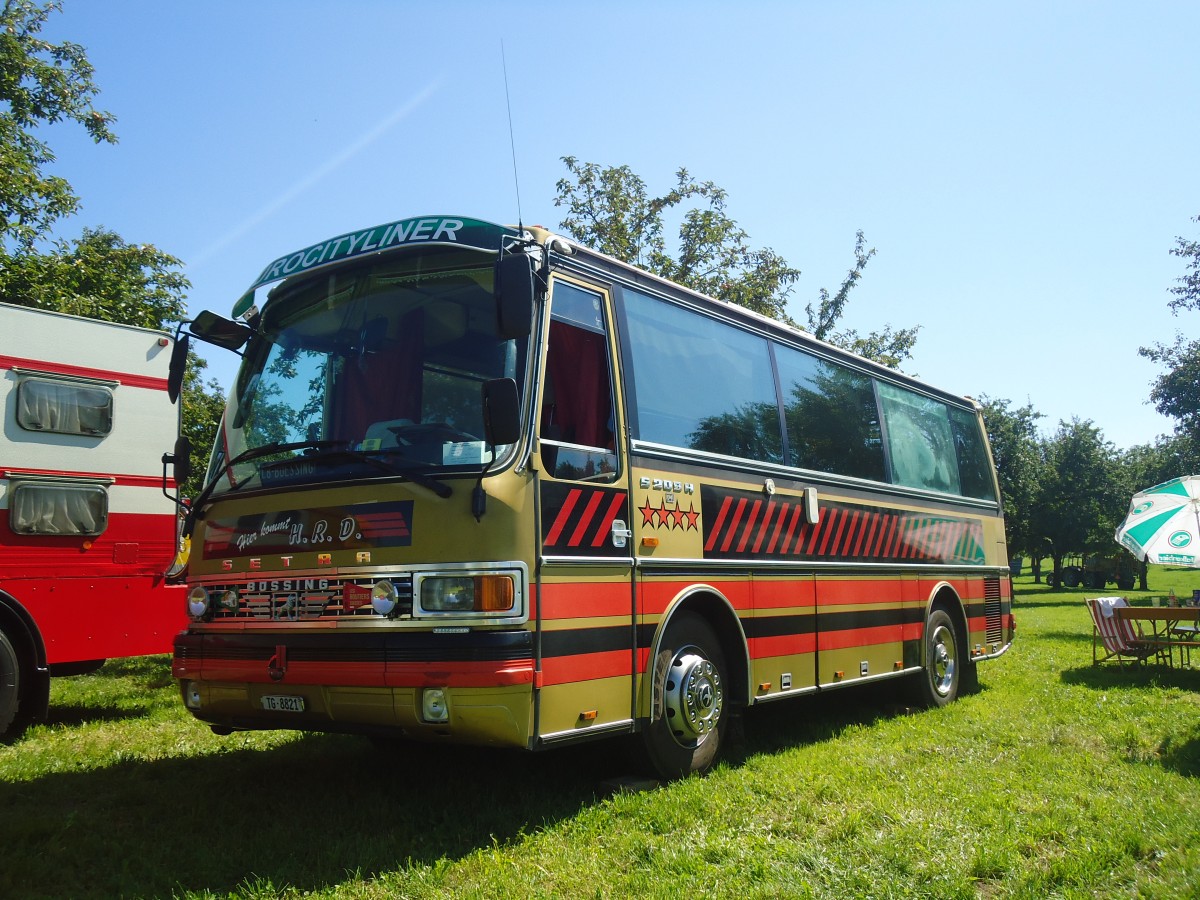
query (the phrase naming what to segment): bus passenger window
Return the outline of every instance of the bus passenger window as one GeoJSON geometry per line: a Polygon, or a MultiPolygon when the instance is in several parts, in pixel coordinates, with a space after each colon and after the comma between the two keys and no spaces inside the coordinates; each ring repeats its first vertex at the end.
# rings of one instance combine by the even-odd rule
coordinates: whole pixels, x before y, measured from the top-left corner
{"type": "Polygon", "coordinates": [[[544,391],[539,422],[543,463],[547,472],[555,477],[576,480],[612,481],[617,477],[613,394],[607,347],[599,296],[560,282],[555,286],[552,317],[545,363],[544,391]]]}

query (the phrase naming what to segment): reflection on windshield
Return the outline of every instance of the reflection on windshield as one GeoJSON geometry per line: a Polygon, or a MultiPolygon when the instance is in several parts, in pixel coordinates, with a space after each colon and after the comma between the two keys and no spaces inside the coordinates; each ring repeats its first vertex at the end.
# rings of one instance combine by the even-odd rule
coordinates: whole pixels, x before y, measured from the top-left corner
{"type": "Polygon", "coordinates": [[[478,469],[493,459],[484,437],[480,387],[485,380],[508,376],[523,384],[526,340],[501,340],[497,336],[491,259],[476,254],[444,253],[339,270],[277,285],[266,298],[260,334],[250,344],[226,413],[222,437],[210,468],[210,478],[221,477],[220,462],[260,448],[266,451],[237,462],[215,488],[380,475],[380,457],[396,470],[417,469],[427,473],[478,469]],[[330,447],[343,449],[324,464],[314,464],[330,447]]]}

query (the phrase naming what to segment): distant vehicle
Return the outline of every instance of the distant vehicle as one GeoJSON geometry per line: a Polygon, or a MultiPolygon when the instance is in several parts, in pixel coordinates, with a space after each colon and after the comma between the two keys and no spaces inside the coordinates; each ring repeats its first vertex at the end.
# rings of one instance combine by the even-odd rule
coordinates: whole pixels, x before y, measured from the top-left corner
{"type": "Polygon", "coordinates": [[[166,585],[165,574],[177,555],[176,503],[164,495],[163,452],[171,450],[178,436],[179,414],[166,391],[173,341],[166,333],[0,303],[0,552],[0,736],[11,737],[47,715],[50,676],[88,673],[107,659],[170,652],[173,635],[186,625],[184,589],[166,585]]]}
{"type": "MultiPolygon", "coordinates": [[[[1121,590],[1132,590],[1137,582],[1137,561],[1123,548],[1107,554],[1093,554],[1089,555],[1075,554],[1064,557],[1061,573],[1061,586],[1068,588],[1083,587],[1101,591],[1112,582],[1121,590]]],[[[1060,586],[1058,579],[1052,571],[1047,577],[1047,584],[1053,588],[1060,586]]]]}

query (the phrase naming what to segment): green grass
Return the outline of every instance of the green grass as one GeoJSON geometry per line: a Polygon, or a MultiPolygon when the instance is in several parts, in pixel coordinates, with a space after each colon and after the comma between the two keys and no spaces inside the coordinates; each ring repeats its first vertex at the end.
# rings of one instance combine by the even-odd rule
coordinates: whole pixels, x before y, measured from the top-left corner
{"type": "MultiPolygon", "coordinates": [[[[1053,592],[1018,578],[1018,642],[1006,656],[980,667],[982,690],[940,711],[909,711],[900,692],[853,689],[751,711],[728,760],[710,776],[637,793],[611,792],[604,782],[627,773],[611,742],[537,755],[448,747],[403,746],[385,751],[357,738],[270,733],[216,737],[182,711],[164,657],[110,662],[96,674],[54,681],[51,720],[0,751],[0,896],[353,897],[779,897],[1200,897],[1200,670],[1093,668],[1084,590],[1053,592]]],[[[1154,569],[1149,594],[1190,596],[1200,572],[1154,569]]]]}

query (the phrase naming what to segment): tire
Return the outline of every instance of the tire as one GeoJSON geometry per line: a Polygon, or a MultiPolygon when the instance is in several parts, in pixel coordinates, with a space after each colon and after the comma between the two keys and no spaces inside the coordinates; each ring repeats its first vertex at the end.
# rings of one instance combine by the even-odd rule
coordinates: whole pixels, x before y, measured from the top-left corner
{"type": "Polygon", "coordinates": [[[917,681],[917,699],[923,705],[929,707],[943,707],[952,702],[958,695],[963,682],[964,671],[968,665],[965,644],[949,614],[944,609],[935,608],[931,613],[925,627],[924,638],[924,663],[917,681]]]}
{"type": "Polygon", "coordinates": [[[707,772],[715,763],[730,722],[727,697],[728,671],[720,645],[713,630],[703,618],[691,612],[681,612],[672,620],[654,662],[651,717],[642,730],[643,749],[652,768],[663,778],[669,780],[707,772]]]}
{"type": "Polygon", "coordinates": [[[0,739],[15,737],[8,733],[17,717],[20,705],[21,676],[20,659],[15,647],[4,632],[0,630],[0,739]]]}
{"type": "Polygon", "coordinates": [[[1063,584],[1068,588],[1074,588],[1080,585],[1081,577],[1081,573],[1079,569],[1072,566],[1064,569],[1063,574],[1063,584]]]}

